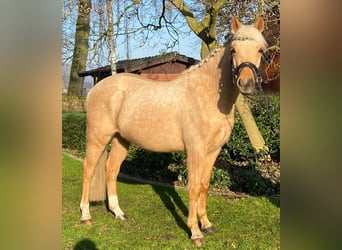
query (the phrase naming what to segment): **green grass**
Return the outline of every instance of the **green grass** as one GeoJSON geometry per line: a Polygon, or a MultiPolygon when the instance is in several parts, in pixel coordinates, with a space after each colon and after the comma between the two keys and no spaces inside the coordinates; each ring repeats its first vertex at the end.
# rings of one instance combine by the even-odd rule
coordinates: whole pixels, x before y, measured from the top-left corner
{"type": "MultiPolygon", "coordinates": [[[[63,166],[62,229],[63,249],[105,249],[196,249],[189,238],[190,232],[186,225],[187,218],[188,198],[186,190],[177,189],[120,179],[118,183],[118,193],[121,207],[129,218],[127,221],[116,220],[103,203],[90,206],[93,222],[93,226],[80,225],[80,214],[79,205],[81,194],[81,162],[73,159],[63,153],[63,166]]],[[[271,200],[265,197],[247,197],[233,200],[229,200],[220,195],[208,195],[208,210],[209,218],[216,228],[216,232],[212,234],[205,234],[205,245],[202,249],[280,249],[280,213],[279,200],[271,200]]]]}

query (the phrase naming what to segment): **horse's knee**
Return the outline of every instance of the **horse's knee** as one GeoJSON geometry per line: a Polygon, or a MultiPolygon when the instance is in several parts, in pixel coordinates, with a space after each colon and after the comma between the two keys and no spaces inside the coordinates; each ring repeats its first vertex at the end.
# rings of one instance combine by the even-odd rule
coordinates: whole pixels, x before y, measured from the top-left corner
{"type": "Polygon", "coordinates": [[[209,182],[202,182],[201,184],[201,188],[200,189],[201,193],[206,193],[208,191],[209,187],[209,182]]]}
{"type": "Polygon", "coordinates": [[[188,187],[189,197],[191,200],[194,199],[198,199],[200,194],[200,185],[196,184],[194,185],[189,185],[188,187]]]}

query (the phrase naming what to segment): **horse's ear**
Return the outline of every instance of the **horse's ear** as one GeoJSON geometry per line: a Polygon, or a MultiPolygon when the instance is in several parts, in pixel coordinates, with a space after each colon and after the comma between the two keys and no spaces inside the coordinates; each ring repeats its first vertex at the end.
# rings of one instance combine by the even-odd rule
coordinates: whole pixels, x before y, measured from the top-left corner
{"type": "Polygon", "coordinates": [[[237,16],[233,17],[231,24],[231,33],[234,34],[236,33],[239,28],[240,28],[241,24],[237,17],[235,17],[237,16]]]}
{"type": "Polygon", "coordinates": [[[264,21],[263,16],[259,16],[257,20],[255,21],[254,26],[256,28],[261,32],[263,32],[264,28],[264,21]]]}

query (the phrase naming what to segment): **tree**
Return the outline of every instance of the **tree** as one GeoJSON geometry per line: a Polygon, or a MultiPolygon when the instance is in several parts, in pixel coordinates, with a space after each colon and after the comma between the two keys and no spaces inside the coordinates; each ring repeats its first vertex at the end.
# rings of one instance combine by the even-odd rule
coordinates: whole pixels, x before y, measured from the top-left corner
{"type": "Polygon", "coordinates": [[[218,47],[218,43],[216,33],[216,27],[220,9],[221,9],[228,0],[206,1],[201,1],[197,2],[203,4],[205,13],[202,19],[202,21],[198,21],[195,16],[192,10],[186,5],[184,1],[180,0],[170,0],[171,3],[182,13],[186,20],[191,30],[202,40],[201,55],[202,59],[206,57],[211,51],[218,47]]]}
{"type": "Polygon", "coordinates": [[[113,74],[111,75],[116,74],[116,62],[115,45],[115,41],[113,28],[114,24],[113,23],[113,17],[112,0],[106,0],[106,7],[108,19],[108,30],[107,34],[109,46],[110,54],[111,72],[113,74]]]}
{"type": "MultiPolygon", "coordinates": [[[[105,32],[107,40],[108,40],[108,45],[110,54],[109,59],[111,67],[111,75],[116,74],[116,56],[115,41],[115,37],[119,34],[114,32],[114,27],[118,27],[117,28],[118,31],[123,17],[126,17],[125,20],[129,19],[130,14],[129,13],[131,10],[141,2],[141,0],[134,0],[129,3],[128,3],[124,1],[123,5],[120,6],[120,1],[117,1],[117,17],[115,22],[114,23],[113,13],[112,0],[106,0],[107,25],[107,31],[105,32]]],[[[126,34],[125,33],[126,37],[128,40],[127,28],[127,26],[125,30],[126,34]]],[[[124,23],[127,24],[127,22],[124,23]]]]}
{"type": "Polygon", "coordinates": [[[70,76],[68,92],[68,96],[77,96],[81,95],[82,91],[83,83],[83,78],[79,77],[78,72],[86,70],[86,66],[88,54],[89,45],[88,43],[90,31],[90,18],[91,4],[91,0],[79,0],[78,7],[78,15],[76,25],[75,39],[70,76]]]}

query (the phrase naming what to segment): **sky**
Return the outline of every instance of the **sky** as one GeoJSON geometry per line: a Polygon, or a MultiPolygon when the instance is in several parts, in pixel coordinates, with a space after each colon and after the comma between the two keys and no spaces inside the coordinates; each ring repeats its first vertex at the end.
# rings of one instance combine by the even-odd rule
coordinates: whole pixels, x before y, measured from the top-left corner
{"type": "MultiPolygon", "coordinates": [[[[116,60],[123,60],[128,59],[127,56],[131,59],[154,56],[169,52],[175,52],[196,59],[200,59],[200,53],[201,41],[190,29],[186,23],[184,18],[179,14],[177,10],[172,10],[166,18],[169,21],[173,21],[172,24],[177,29],[177,33],[171,31],[171,35],[177,37],[178,43],[170,49],[168,45],[174,41],[169,34],[166,28],[155,30],[152,27],[149,32],[145,30],[128,36],[128,42],[129,52],[127,55],[127,35],[118,35],[138,29],[142,26],[138,21],[136,16],[140,16],[140,21],[146,25],[150,23],[158,24],[161,8],[160,1],[153,5],[149,4],[139,8],[139,14],[132,12],[130,18],[123,18],[120,23],[120,28],[114,27],[114,32],[117,34],[115,38],[116,60]],[[178,19],[173,19],[175,15],[178,19]],[[143,38],[148,36],[148,39],[143,38]]],[[[63,41],[65,41],[64,37],[69,37],[69,39],[74,37],[76,19],[77,15],[77,4],[63,10],[66,14],[70,13],[66,22],[63,22],[62,31],[63,29],[63,41]]],[[[101,56],[88,62],[87,70],[96,68],[110,64],[107,40],[98,46],[100,52],[98,52],[101,56]]],[[[103,31],[103,26],[107,25],[105,21],[95,14],[91,20],[92,31],[95,36],[92,40],[96,40],[98,35],[103,31]]],[[[113,5],[114,23],[117,19],[119,12],[114,10],[125,8],[130,1],[117,1],[118,6],[113,5]]],[[[94,58],[91,51],[94,44],[90,38],[90,50],[88,58],[94,58]]],[[[71,39],[68,52],[69,58],[71,55],[73,41],[71,39]]],[[[99,2],[94,1],[93,8],[94,14],[96,8],[95,3],[99,3],[98,8],[104,8],[99,2]]],[[[69,60],[67,64],[72,63],[69,60]]]]}
{"type": "MultiPolygon", "coordinates": [[[[188,34],[190,35],[186,35],[179,38],[179,44],[172,48],[164,52],[177,52],[186,56],[191,57],[195,59],[200,59],[200,52],[201,42],[199,38],[192,33],[188,34]]],[[[130,59],[140,58],[144,57],[153,56],[160,54],[165,50],[165,46],[161,45],[160,38],[156,36],[146,45],[142,47],[137,46],[134,40],[130,39],[129,43],[131,47],[130,52],[130,59]]],[[[121,60],[126,59],[126,50],[125,45],[120,39],[117,43],[116,51],[118,59],[121,60]]],[[[165,39],[170,39],[170,38],[165,35],[165,39]]]]}
{"type": "MultiPolygon", "coordinates": [[[[147,42],[143,42],[143,38],[142,35],[133,35],[129,38],[129,58],[133,59],[158,55],[164,52],[169,52],[174,51],[179,53],[196,59],[200,59],[200,49],[201,43],[199,38],[191,31],[182,15],[172,7],[170,11],[165,11],[165,17],[167,21],[172,21],[172,25],[179,31],[174,32],[170,28],[171,37],[168,33],[168,31],[165,27],[151,32],[143,31],[142,34],[148,34],[147,42]],[[171,48],[166,49],[167,45],[165,45],[173,42],[171,36],[178,37],[179,43],[171,48]],[[146,44],[141,47],[142,43],[146,44]]],[[[137,16],[144,25],[153,24],[157,24],[160,22],[159,17],[161,13],[161,1],[153,4],[148,4],[140,6],[137,13],[133,13],[130,18],[124,18],[121,23],[117,33],[123,32],[123,30],[130,31],[142,26],[138,21],[137,16]]],[[[116,52],[119,60],[126,59],[126,36],[118,36],[116,39],[116,52]]],[[[126,6],[125,0],[123,4],[121,1],[121,8],[127,7],[126,6]]],[[[165,26],[166,24],[163,20],[162,25],[165,26]]],[[[115,5],[113,14],[116,15],[115,10],[115,5]]]]}

